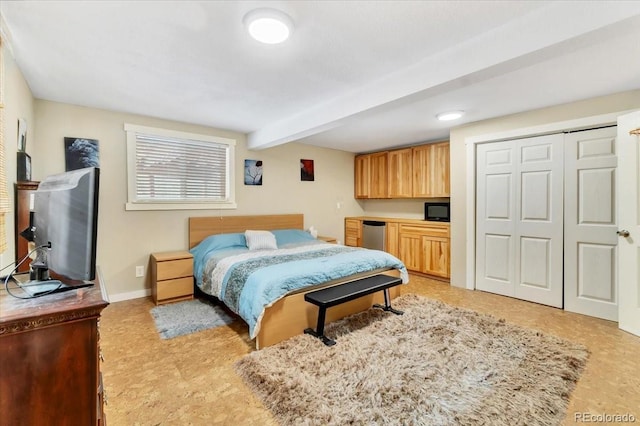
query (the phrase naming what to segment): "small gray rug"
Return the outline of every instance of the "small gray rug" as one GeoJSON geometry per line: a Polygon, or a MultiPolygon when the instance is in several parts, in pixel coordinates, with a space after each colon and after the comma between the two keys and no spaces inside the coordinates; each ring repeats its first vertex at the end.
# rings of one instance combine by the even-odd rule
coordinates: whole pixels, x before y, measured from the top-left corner
{"type": "Polygon", "coordinates": [[[222,308],[204,300],[196,299],[153,307],[150,312],[155,321],[156,327],[162,339],[168,339],[228,324],[232,322],[233,318],[226,313],[222,308]]]}

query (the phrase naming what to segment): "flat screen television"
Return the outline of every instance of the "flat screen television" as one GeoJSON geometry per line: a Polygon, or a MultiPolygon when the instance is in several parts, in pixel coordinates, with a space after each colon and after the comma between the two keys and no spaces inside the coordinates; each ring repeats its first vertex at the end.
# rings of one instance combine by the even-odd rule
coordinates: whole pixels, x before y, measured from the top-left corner
{"type": "Polygon", "coordinates": [[[32,297],[88,285],[96,277],[96,262],[99,180],[99,168],[89,167],[49,176],[41,182],[34,194],[33,207],[33,222],[31,228],[34,242],[37,248],[37,254],[30,267],[30,280],[20,286],[32,297]]]}

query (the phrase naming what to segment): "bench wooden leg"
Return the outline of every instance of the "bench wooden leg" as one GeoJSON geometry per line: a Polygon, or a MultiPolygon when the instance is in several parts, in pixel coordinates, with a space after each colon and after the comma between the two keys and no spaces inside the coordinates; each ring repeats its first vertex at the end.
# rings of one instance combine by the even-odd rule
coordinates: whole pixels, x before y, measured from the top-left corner
{"type": "Polygon", "coordinates": [[[386,289],[383,291],[384,295],[385,305],[383,306],[379,304],[374,304],[373,307],[381,309],[385,311],[391,312],[397,315],[403,315],[404,312],[393,308],[392,307],[390,302],[389,289],[386,289]]]}
{"type": "Polygon", "coordinates": [[[322,340],[326,346],[332,346],[336,344],[335,340],[330,339],[324,335],[324,330],[326,314],[326,307],[319,307],[318,317],[316,330],[309,328],[305,329],[304,332],[305,334],[309,334],[322,340]]]}

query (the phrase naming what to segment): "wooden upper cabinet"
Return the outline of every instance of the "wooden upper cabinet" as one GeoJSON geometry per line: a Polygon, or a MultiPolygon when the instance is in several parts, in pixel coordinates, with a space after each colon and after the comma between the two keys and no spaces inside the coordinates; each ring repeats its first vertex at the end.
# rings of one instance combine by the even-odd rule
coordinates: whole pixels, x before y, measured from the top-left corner
{"type": "Polygon", "coordinates": [[[388,183],[388,152],[378,152],[376,153],[370,154],[370,168],[369,191],[369,198],[389,198],[388,183]]]}
{"type": "Polygon", "coordinates": [[[355,199],[410,198],[422,198],[449,197],[450,180],[449,163],[449,141],[396,150],[357,155],[355,159],[354,169],[355,173],[355,199]]]}
{"type": "Polygon", "coordinates": [[[384,198],[389,198],[388,183],[388,151],[368,154],[357,155],[355,158],[355,164],[354,168],[355,174],[355,198],[363,199],[384,198]]]}
{"type": "Polygon", "coordinates": [[[412,189],[413,177],[412,168],[413,170],[412,152],[412,148],[390,151],[388,155],[388,171],[389,193],[389,198],[410,198],[414,195],[412,189]]]}
{"type": "Polygon", "coordinates": [[[370,164],[370,155],[359,155],[355,157],[355,198],[369,198],[370,164]]]}
{"type": "Polygon", "coordinates": [[[450,190],[449,142],[436,143],[424,145],[413,148],[413,197],[450,197],[450,190]]]}

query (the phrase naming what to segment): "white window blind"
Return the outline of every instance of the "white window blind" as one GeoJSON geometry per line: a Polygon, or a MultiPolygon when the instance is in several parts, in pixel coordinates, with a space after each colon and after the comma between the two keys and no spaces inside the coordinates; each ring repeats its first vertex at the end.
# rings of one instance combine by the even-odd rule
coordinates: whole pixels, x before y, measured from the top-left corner
{"type": "Polygon", "coordinates": [[[153,129],[130,125],[126,125],[129,155],[130,185],[128,209],[141,209],[224,208],[235,208],[233,185],[233,156],[235,141],[228,139],[170,131],[162,129],[153,129]]]}

